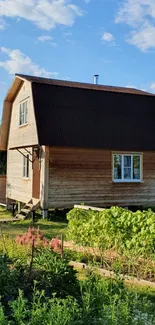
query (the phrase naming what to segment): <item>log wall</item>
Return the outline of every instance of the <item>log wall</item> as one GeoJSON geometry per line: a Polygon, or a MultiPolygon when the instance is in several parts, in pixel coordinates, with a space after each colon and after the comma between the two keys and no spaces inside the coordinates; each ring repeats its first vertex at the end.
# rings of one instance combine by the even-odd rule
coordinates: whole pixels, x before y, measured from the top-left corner
{"type": "Polygon", "coordinates": [[[0,175],[0,203],[1,203],[5,204],[6,202],[6,176],[0,175]]]}
{"type": "Polygon", "coordinates": [[[139,205],[155,205],[155,152],[143,152],[143,181],[140,183],[114,183],[112,180],[112,152],[109,150],[101,150],[70,148],[57,148],[49,147],[49,174],[48,197],[49,207],[65,207],[69,208],[74,206],[74,204],[79,204],[83,203],[87,205],[102,207],[114,205],[124,206],[139,205]]]}

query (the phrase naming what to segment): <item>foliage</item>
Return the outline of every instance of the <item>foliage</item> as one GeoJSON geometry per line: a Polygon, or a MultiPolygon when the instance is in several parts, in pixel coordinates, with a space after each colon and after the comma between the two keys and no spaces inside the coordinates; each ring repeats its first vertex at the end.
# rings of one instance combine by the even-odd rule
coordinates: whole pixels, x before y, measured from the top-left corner
{"type": "Polygon", "coordinates": [[[8,255],[0,255],[0,296],[2,300],[3,305],[6,306],[8,305],[8,302],[16,297],[18,292],[18,281],[20,276],[17,268],[14,267],[12,263],[11,265],[11,260],[6,256],[8,255]]]}
{"type": "Polygon", "coordinates": [[[58,250],[58,252],[61,248],[61,242],[57,237],[52,239],[51,241],[50,241],[44,237],[39,227],[36,230],[33,226],[32,229],[29,225],[28,231],[25,233],[19,236],[18,234],[16,237],[16,243],[18,244],[31,246],[34,242],[34,246],[36,247],[40,247],[47,248],[54,250],[58,250]]]}
{"type": "MultiPolygon", "coordinates": [[[[50,221],[46,219],[39,219],[35,221],[35,228],[39,227],[42,231],[43,236],[44,236],[49,240],[50,240],[55,237],[58,237],[66,232],[67,224],[66,222],[58,221],[50,221]]],[[[34,225],[31,220],[24,220],[24,221],[9,223],[5,223],[1,225],[2,231],[5,236],[14,237],[18,234],[23,235],[26,231],[27,233],[28,226],[33,227],[34,225]]],[[[0,219],[7,218],[11,216],[11,212],[6,214],[6,210],[0,207],[0,219]]]]}
{"type": "Polygon", "coordinates": [[[62,259],[60,257],[57,253],[51,253],[50,251],[46,250],[47,251],[40,250],[36,257],[34,259],[34,268],[41,271],[40,273],[40,277],[38,285],[39,285],[39,289],[44,289],[47,295],[49,296],[53,292],[57,294],[57,296],[62,297],[62,298],[68,296],[66,295],[74,296],[78,297],[79,293],[79,286],[76,275],[77,272],[70,266],[68,264],[68,260],[62,259]]]}
{"type": "Polygon", "coordinates": [[[106,209],[102,211],[97,211],[77,209],[73,209],[68,213],[67,218],[69,220],[68,233],[68,238],[72,239],[77,244],[87,246],[102,248],[114,248],[120,251],[129,250],[136,251],[140,255],[154,253],[155,249],[155,213],[150,210],[146,211],[138,211],[134,212],[118,207],[111,207],[110,209],[106,209]]]}
{"type": "Polygon", "coordinates": [[[94,324],[101,325],[155,325],[155,315],[154,304],[146,295],[142,296],[135,291],[131,291],[124,287],[123,282],[117,279],[113,279],[106,280],[92,274],[91,274],[84,280],[80,281],[80,292],[81,298],[80,303],[75,297],[58,298],[53,294],[51,298],[46,297],[44,290],[40,291],[36,288],[36,283],[34,286],[33,293],[31,301],[26,298],[23,291],[19,290],[16,299],[10,302],[10,311],[9,315],[1,303],[0,308],[0,324],[5,325],[87,325],[85,324],[94,325],[94,324]]]}
{"type": "Polygon", "coordinates": [[[27,263],[27,262],[30,257],[30,250],[29,246],[25,246],[17,244],[15,240],[8,237],[4,235],[0,237],[0,254],[5,255],[6,253],[9,257],[10,258],[14,260],[14,262],[19,263],[27,263]]]}
{"type": "Polygon", "coordinates": [[[44,290],[45,296],[51,298],[54,294],[58,297],[64,298],[69,295],[74,297],[78,297],[79,292],[79,284],[76,276],[76,272],[73,268],[68,265],[68,261],[61,259],[58,254],[50,251],[44,250],[38,250],[36,256],[34,257],[34,261],[32,269],[30,269],[30,265],[23,263],[19,260],[15,262],[9,258],[5,255],[0,255],[0,294],[2,301],[3,305],[8,309],[8,303],[13,300],[17,298],[18,293],[18,289],[22,290],[26,298],[30,301],[32,301],[34,283],[36,283],[36,287],[38,291],[44,290]]]}
{"type": "Polygon", "coordinates": [[[5,175],[6,174],[6,170],[7,158],[6,152],[2,152],[1,150],[0,155],[0,175],[5,175]]]}

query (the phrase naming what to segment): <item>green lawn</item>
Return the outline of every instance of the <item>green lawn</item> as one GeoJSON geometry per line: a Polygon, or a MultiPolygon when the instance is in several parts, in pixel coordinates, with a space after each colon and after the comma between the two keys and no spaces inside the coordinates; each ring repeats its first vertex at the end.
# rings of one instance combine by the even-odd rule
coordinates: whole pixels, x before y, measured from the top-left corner
{"type": "MultiPolygon", "coordinates": [[[[24,234],[22,233],[26,232],[29,226],[33,226],[36,228],[39,226],[43,234],[49,239],[58,236],[58,237],[65,234],[65,231],[67,227],[67,222],[59,220],[58,219],[53,217],[53,221],[44,220],[40,218],[33,224],[31,220],[27,220],[18,222],[8,223],[4,223],[0,224],[1,230],[4,235],[8,235],[9,236],[14,237],[17,235],[24,234]]],[[[6,218],[12,217],[10,212],[6,211],[7,210],[1,207],[0,208],[0,220],[6,218]]]]}
{"type": "Polygon", "coordinates": [[[10,212],[1,206],[0,207],[0,220],[6,218],[11,218],[12,216],[10,212]]]}

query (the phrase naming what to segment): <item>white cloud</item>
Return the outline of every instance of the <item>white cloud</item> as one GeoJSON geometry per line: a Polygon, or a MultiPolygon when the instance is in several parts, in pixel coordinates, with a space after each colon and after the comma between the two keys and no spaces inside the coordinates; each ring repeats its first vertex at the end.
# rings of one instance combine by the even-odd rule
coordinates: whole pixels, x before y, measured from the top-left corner
{"type": "Polygon", "coordinates": [[[53,41],[53,37],[48,35],[42,35],[37,38],[38,42],[42,42],[43,43],[47,42],[54,47],[58,46],[57,45],[57,43],[53,41]]]}
{"type": "Polygon", "coordinates": [[[75,43],[75,42],[72,38],[72,32],[70,31],[66,31],[68,32],[64,32],[63,35],[66,42],[71,44],[72,45],[76,44],[75,43]]]}
{"type": "Polygon", "coordinates": [[[64,34],[62,35],[67,36],[72,36],[72,32],[64,32],[64,34]]]}
{"type": "Polygon", "coordinates": [[[12,75],[16,73],[22,73],[35,75],[45,77],[57,77],[59,73],[55,72],[51,72],[46,70],[47,69],[42,68],[31,60],[31,58],[22,53],[19,49],[13,49],[13,50],[3,47],[1,48],[1,52],[5,54],[7,57],[8,58],[4,61],[0,61],[0,67],[5,69],[10,75],[12,75]]]}
{"type": "Polygon", "coordinates": [[[133,89],[137,88],[133,85],[126,85],[125,88],[135,88],[133,89]]]}
{"type": "Polygon", "coordinates": [[[6,28],[6,24],[3,18],[0,18],[0,31],[4,30],[6,28]]]}
{"type": "Polygon", "coordinates": [[[72,4],[72,0],[68,1],[69,0],[26,0],[28,1],[22,0],[0,0],[0,17],[21,18],[30,21],[36,25],[40,28],[46,30],[50,30],[58,25],[71,26],[74,24],[76,17],[84,15],[80,7],[72,4]]]}
{"type": "Polygon", "coordinates": [[[39,36],[38,39],[37,37],[38,41],[42,42],[51,41],[54,39],[50,36],[46,35],[41,35],[43,36],[39,36]]]}
{"type": "Polygon", "coordinates": [[[3,85],[7,85],[5,84],[7,83],[2,80],[0,80],[0,83],[3,85]]]}
{"type": "Polygon", "coordinates": [[[153,0],[124,0],[121,5],[117,13],[115,21],[117,23],[124,23],[128,25],[132,28],[130,35],[127,39],[127,42],[139,48],[140,50],[145,51],[151,48],[155,48],[155,28],[154,24],[155,18],[155,1],[153,0]]]}
{"type": "Polygon", "coordinates": [[[114,41],[114,37],[113,34],[112,34],[108,32],[104,32],[101,39],[109,43],[114,41]]]}
{"type": "Polygon", "coordinates": [[[153,82],[150,87],[152,92],[155,93],[155,82],[153,82]]]}
{"type": "Polygon", "coordinates": [[[129,88],[136,89],[146,92],[150,92],[146,89],[148,88],[143,88],[140,86],[137,87],[137,86],[130,84],[124,87],[129,88]]]}
{"type": "Polygon", "coordinates": [[[137,31],[133,31],[131,34],[129,40],[128,38],[128,43],[136,46],[143,51],[145,51],[149,49],[150,48],[155,48],[155,27],[148,24],[143,26],[137,31]]]}
{"type": "MultiPolygon", "coordinates": [[[[146,5],[148,2],[153,0],[123,0],[121,5],[117,13],[115,21],[117,23],[125,23],[131,26],[135,26],[142,22],[145,14],[146,5]]],[[[147,15],[147,12],[146,13],[147,15]]]]}

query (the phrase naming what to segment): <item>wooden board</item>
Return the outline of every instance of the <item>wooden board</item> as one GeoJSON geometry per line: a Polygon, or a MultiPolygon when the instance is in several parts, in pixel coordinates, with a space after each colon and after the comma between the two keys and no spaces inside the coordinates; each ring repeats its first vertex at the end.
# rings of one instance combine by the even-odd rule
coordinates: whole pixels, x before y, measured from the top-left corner
{"type": "Polygon", "coordinates": [[[48,195],[49,207],[66,208],[72,207],[76,204],[82,204],[91,206],[104,207],[114,205],[124,206],[141,205],[155,205],[155,152],[143,152],[143,183],[114,183],[112,180],[112,150],[106,150],[71,148],[57,148],[49,147],[49,178],[48,195]]]}
{"type": "Polygon", "coordinates": [[[1,203],[5,204],[6,202],[6,176],[0,175],[0,203],[1,203]]]}
{"type": "Polygon", "coordinates": [[[35,152],[33,150],[33,173],[32,190],[32,197],[36,199],[39,199],[40,197],[40,165],[39,160],[35,152]]]}

